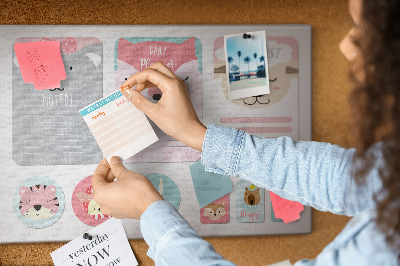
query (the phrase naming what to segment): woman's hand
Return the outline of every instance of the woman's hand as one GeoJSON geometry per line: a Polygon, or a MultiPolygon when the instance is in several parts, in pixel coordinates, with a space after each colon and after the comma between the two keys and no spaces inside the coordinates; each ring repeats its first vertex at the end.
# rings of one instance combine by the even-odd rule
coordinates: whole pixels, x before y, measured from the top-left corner
{"type": "Polygon", "coordinates": [[[123,93],[131,102],[134,106],[143,112],[162,130],[167,134],[180,141],[188,146],[201,151],[206,131],[206,127],[199,120],[190,99],[188,90],[185,83],[161,62],[156,62],[144,71],[135,74],[130,77],[122,84],[121,89],[123,93]],[[139,92],[150,87],[157,87],[162,91],[162,96],[158,103],[152,103],[139,92]],[[135,90],[130,88],[136,85],[135,90]]]}
{"type": "Polygon", "coordinates": [[[126,218],[139,219],[143,213],[153,202],[164,199],[154,187],[148,178],[140,174],[127,170],[118,157],[112,157],[109,165],[106,159],[102,160],[95,171],[92,177],[92,186],[94,193],[94,199],[100,206],[101,212],[106,215],[111,215],[116,218],[126,218]],[[113,181],[116,177],[117,181],[113,181]]]}

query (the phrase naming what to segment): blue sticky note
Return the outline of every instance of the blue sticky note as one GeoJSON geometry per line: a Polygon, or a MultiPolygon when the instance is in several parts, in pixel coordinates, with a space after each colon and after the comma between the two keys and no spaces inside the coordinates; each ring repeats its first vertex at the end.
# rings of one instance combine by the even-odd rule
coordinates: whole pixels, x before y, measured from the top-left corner
{"type": "Polygon", "coordinates": [[[196,194],[199,204],[200,208],[202,208],[214,201],[231,192],[233,188],[230,176],[223,175],[215,173],[205,171],[205,167],[200,163],[202,162],[198,161],[197,162],[189,166],[196,194]]]}

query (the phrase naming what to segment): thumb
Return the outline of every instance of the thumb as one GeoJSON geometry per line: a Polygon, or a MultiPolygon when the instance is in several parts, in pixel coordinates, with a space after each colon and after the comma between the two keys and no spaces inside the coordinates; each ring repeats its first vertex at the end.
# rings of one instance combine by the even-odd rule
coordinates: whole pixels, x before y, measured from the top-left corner
{"type": "Polygon", "coordinates": [[[117,156],[113,156],[110,160],[110,167],[112,172],[117,179],[121,177],[122,177],[123,172],[128,171],[124,165],[122,164],[122,160],[118,157],[117,156]]]}
{"type": "Polygon", "coordinates": [[[126,89],[122,91],[124,92],[123,93],[126,98],[129,99],[132,104],[141,111],[145,113],[146,115],[151,109],[151,107],[155,104],[151,102],[144,96],[139,92],[133,89],[126,89]]]}
{"type": "Polygon", "coordinates": [[[106,179],[106,177],[110,169],[109,165],[106,159],[103,159],[99,164],[94,173],[92,176],[92,183],[93,189],[95,189],[100,186],[103,185],[107,184],[106,179]]]}

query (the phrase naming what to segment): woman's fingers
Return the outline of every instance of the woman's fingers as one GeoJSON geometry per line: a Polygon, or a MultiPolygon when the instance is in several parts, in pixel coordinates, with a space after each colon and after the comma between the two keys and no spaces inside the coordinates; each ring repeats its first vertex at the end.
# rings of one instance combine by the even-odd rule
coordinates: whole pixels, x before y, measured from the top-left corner
{"type": "Polygon", "coordinates": [[[108,183],[106,180],[107,176],[110,171],[110,167],[106,159],[103,159],[99,164],[96,169],[93,175],[92,176],[92,186],[94,190],[97,190],[97,188],[108,183]]]}
{"type": "Polygon", "coordinates": [[[167,88],[174,82],[171,78],[156,70],[151,68],[148,68],[145,70],[137,73],[128,78],[120,87],[124,89],[127,85],[130,88],[138,84],[149,82],[153,84],[155,86],[153,87],[158,87],[163,93],[166,88],[167,88]]]}
{"type": "Polygon", "coordinates": [[[174,74],[169,68],[162,63],[162,62],[159,61],[148,67],[158,71],[159,72],[171,78],[179,79],[179,77],[174,74]]]}
{"type": "Polygon", "coordinates": [[[135,90],[139,92],[140,92],[147,88],[156,87],[154,84],[148,81],[144,82],[146,83],[141,83],[136,85],[135,90]]]}

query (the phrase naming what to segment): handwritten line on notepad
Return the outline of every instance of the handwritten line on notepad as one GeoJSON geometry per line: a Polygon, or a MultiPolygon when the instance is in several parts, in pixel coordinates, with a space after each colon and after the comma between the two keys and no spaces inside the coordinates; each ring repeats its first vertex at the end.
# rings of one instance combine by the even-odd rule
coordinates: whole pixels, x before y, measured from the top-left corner
{"type": "Polygon", "coordinates": [[[127,159],[158,140],[158,139],[145,115],[127,100],[119,90],[80,110],[80,113],[84,119],[100,147],[103,152],[104,157],[108,160],[113,156],[118,156],[123,160],[127,159]]]}

